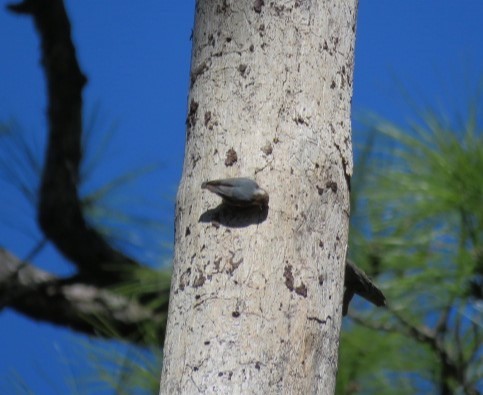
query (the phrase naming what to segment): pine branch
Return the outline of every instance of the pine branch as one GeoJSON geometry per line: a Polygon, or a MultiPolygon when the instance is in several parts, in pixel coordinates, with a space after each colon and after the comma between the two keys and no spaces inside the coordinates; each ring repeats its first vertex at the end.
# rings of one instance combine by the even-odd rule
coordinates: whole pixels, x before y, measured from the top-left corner
{"type": "Polygon", "coordinates": [[[9,307],[33,319],[69,328],[86,334],[104,337],[121,338],[137,343],[143,344],[148,341],[143,330],[146,323],[157,325],[160,338],[155,341],[161,342],[164,330],[165,313],[155,311],[132,300],[97,287],[79,283],[70,283],[15,257],[6,250],[0,249],[0,310],[9,307]],[[102,327],[107,329],[101,331],[102,327]]]}
{"type": "Polygon", "coordinates": [[[7,6],[14,13],[31,15],[41,40],[41,62],[46,75],[48,92],[48,115],[49,131],[47,155],[42,177],[38,210],[38,221],[45,235],[51,240],[64,256],[77,266],[80,278],[83,282],[100,285],[108,285],[118,283],[122,278],[123,268],[130,268],[138,266],[137,262],[111,247],[105,239],[86,222],[78,194],[80,164],[82,159],[81,148],[82,122],[82,90],[87,81],[78,64],[75,48],[71,39],[71,27],[62,0],[26,0],[20,3],[7,6]]]}

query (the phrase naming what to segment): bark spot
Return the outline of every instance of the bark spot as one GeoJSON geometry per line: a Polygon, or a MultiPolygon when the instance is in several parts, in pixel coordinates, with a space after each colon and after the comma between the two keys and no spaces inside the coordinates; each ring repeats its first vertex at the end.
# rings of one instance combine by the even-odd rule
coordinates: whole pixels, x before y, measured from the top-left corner
{"type": "Polygon", "coordinates": [[[245,73],[247,69],[247,65],[245,64],[241,64],[238,66],[238,70],[242,76],[243,77],[245,77],[245,73]]]}
{"type": "MultiPolygon", "coordinates": [[[[311,316],[306,318],[310,321],[315,321],[319,324],[326,324],[327,320],[323,320],[318,318],[314,316],[311,316]]],[[[329,317],[330,319],[330,316],[329,317]]]]}
{"type": "Polygon", "coordinates": [[[253,7],[255,12],[259,14],[262,10],[262,8],[264,5],[264,0],[255,0],[254,3],[253,7]]]}
{"type": "Polygon", "coordinates": [[[322,286],[324,282],[324,277],[323,275],[319,275],[318,280],[319,285],[320,285],[322,286]]]}
{"type": "Polygon", "coordinates": [[[214,262],[214,267],[217,272],[219,272],[220,266],[220,264],[222,260],[221,256],[220,258],[215,259],[214,262]]]}
{"type": "Polygon", "coordinates": [[[199,276],[195,278],[195,279],[193,283],[193,288],[197,288],[203,286],[206,280],[206,278],[203,274],[199,274],[199,276]]]}
{"type": "Polygon", "coordinates": [[[239,267],[243,262],[243,258],[239,258],[241,259],[237,262],[234,262],[232,258],[230,261],[230,267],[226,272],[231,276],[236,269],[238,269],[238,265],[239,267]]]}
{"type": "Polygon", "coordinates": [[[302,125],[300,124],[307,126],[308,126],[308,122],[301,116],[300,115],[295,118],[294,119],[294,120],[297,125],[302,125]]]}
{"type": "Polygon", "coordinates": [[[213,35],[214,34],[210,34],[208,37],[208,44],[214,47],[215,45],[215,39],[213,35]]]}
{"type": "Polygon", "coordinates": [[[236,151],[232,148],[231,148],[226,152],[225,166],[229,167],[233,166],[233,164],[237,162],[238,159],[236,151]]]}
{"type": "Polygon", "coordinates": [[[294,289],[294,279],[292,271],[292,267],[291,265],[287,265],[286,267],[285,265],[283,277],[285,278],[285,284],[290,291],[293,291],[294,289]]]}
{"type": "Polygon", "coordinates": [[[193,86],[198,78],[200,76],[206,71],[208,70],[208,65],[205,61],[193,69],[190,76],[190,82],[191,86],[193,86]]]}
{"type": "Polygon", "coordinates": [[[232,275],[237,268],[243,263],[243,258],[241,258],[237,261],[234,261],[234,253],[232,253],[232,257],[230,258],[229,263],[230,267],[225,271],[230,275],[232,275]]]}
{"type": "Polygon", "coordinates": [[[295,288],[295,292],[299,295],[304,297],[305,299],[307,296],[307,288],[303,282],[302,281],[301,285],[295,288]]]}
{"type": "Polygon", "coordinates": [[[216,13],[218,14],[222,14],[226,13],[227,9],[228,9],[228,5],[226,0],[222,0],[221,4],[218,4],[216,8],[216,13]]]}
{"type": "Polygon", "coordinates": [[[187,124],[190,128],[195,126],[196,124],[196,116],[199,105],[199,103],[192,99],[190,103],[190,105],[187,120],[187,124]]]}
{"type": "Polygon", "coordinates": [[[189,281],[191,273],[191,268],[189,268],[180,276],[179,288],[182,292],[188,284],[189,286],[189,281]]]}
{"type": "Polygon", "coordinates": [[[211,120],[212,114],[210,111],[206,111],[208,112],[205,112],[204,117],[204,125],[207,127],[210,120],[211,120]]]}
{"type": "Polygon", "coordinates": [[[273,150],[272,146],[269,141],[266,145],[261,148],[261,151],[267,156],[272,154],[273,150]]]}
{"type": "Polygon", "coordinates": [[[338,189],[338,186],[336,182],[334,181],[328,181],[326,184],[326,188],[327,188],[331,189],[333,193],[336,193],[338,189]]]}

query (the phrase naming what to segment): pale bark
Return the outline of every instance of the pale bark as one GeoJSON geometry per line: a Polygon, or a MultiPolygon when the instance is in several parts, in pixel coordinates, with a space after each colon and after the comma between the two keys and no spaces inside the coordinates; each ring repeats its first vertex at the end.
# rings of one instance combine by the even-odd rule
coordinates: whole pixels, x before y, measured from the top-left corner
{"type": "Polygon", "coordinates": [[[350,123],[356,8],[357,0],[323,1],[199,0],[196,10],[191,71],[191,89],[188,101],[187,140],[183,174],[177,197],[174,269],[160,393],[281,394],[334,393],[342,307],[343,276],[348,234],[349,204],[349,182],[352,171],[350,123]],[[216,210],[220,198],[200,189],[203,180],[240,176],[252,177],[271,194],[268,213],[255,210],[241,211],[236,215],[224,209],[216,210]]]}

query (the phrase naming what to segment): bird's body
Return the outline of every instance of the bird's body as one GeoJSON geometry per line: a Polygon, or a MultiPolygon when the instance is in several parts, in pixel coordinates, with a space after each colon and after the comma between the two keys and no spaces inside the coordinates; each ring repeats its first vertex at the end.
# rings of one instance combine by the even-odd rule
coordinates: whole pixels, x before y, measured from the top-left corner
{"type": "Polygon", "coordinates": [[[228,179],[222,179],[203,182],[201,188],[206,189],[216,194],[222,198],[224,203],[231,206],[242,207],[260,206],[261,207],[268,206],[269,199],[269,195],[264,189],[260,188],[254,180],[247,178],[230,178],[228,179]]]}

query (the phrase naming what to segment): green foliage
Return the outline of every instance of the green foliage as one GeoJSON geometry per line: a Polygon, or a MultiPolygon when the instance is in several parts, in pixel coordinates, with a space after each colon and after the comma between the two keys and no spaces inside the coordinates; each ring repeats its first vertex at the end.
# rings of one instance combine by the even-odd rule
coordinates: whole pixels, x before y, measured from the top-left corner
{"type": "Polygon", "coordinates": [[[421,119],[405,129],[374,116],[367,118],[371,144],[356,171],[353,187],[353,207],[350,252],[356,262],[376,278],[388,298],[388,307],[384,312],[353,305],[350,311],[350,320],[344,324],[341,342],[337,394],[389,394],[446,393],[476,394],[483,385],[483,322],[481,318],[483,275],[483,141],[478,116],[478,105],[470,105],[466,121],[457,126],[433,111],[421,112],[421,119]]]}

